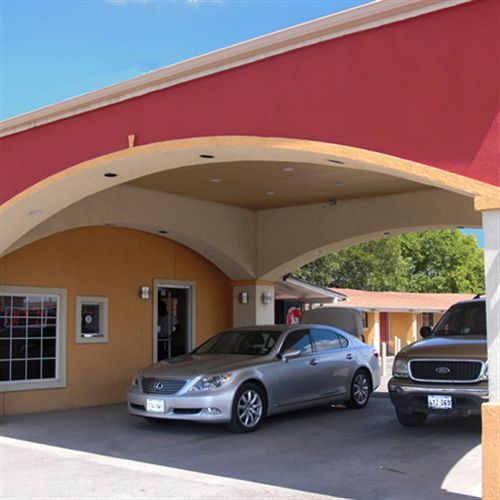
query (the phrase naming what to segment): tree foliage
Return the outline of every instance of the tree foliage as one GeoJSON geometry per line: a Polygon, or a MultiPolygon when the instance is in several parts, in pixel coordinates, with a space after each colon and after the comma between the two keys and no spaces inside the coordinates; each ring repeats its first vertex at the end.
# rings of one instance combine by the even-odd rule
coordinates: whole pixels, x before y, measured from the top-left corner
{"type": "Polygon", "coordinates": [[[483,251],[479,249],[475,237],[471,235],[465,235],[458,230],[441,230],[406,234],[363,243],[325,256],[298,269],[292,275],[327,287],[348,288],[378,291],[401,291],[435,293],[484,293],[484,278],[483,251]]]}

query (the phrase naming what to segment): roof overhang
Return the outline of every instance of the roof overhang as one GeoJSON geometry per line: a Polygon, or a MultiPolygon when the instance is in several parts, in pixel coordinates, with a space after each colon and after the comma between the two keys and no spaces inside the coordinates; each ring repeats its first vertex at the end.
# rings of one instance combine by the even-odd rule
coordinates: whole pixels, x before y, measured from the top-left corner
{"type": "Polygon", "coordinates": [[[330,303],[338,301],[342,301],[346,299],[346,295],[328,289],[311,283],[304,280],[297,279],[287,275],[288,276],[284,276],[283,281],[275,284],[275,297],[279,300],[298,300],[302,302],[323,303],[330,303]]]}
{"type": "Polygon", "coordinates": [[[0,123],[0,137],[5,136],[136,97],[270,57],[303,47],[404,20],[472,1],[470,0],[407,0],[403,2],[394,2],[394,0],[377,0],[371,3],[350,9],[243,42],[165,67],[128,80],[8,119],[0,123]]]}

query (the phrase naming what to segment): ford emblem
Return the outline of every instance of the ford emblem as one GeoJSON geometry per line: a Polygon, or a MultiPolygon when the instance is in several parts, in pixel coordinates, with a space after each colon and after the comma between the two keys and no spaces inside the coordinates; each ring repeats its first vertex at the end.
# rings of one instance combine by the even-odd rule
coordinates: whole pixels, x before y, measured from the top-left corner
{"type": "Polygon", "coordinates": [[[159,390],[163,389],[163,384],[160,382],[156,382],[158,383],[155,383],[153,387],[155,388],[153,389],[159,390]]]}
{"type": "Polygon", "coordinates": [[[445,375],[450,373],[450,369],[447,367],[439,367],[435,369],[435,372],[442,375],[445,375]]]}

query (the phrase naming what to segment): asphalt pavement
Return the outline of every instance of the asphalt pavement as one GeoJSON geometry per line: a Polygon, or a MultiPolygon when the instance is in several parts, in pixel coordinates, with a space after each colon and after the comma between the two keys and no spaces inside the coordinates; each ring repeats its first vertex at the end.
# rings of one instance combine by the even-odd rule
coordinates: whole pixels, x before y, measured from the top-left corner
{"type": "Polygon", "coordinates": [[[149,423],[143,419],[127,415],[125,405],[118,405],[4,417],[0,419],[2,437],[0,441],[0,499],[27,498],[108,498],[273,499],[345,498],[368,499],[468,499],[481,497],[481,423],[479,418],[454,418],[446,416],[431,416],[424,427],[416,429],[403,428],[397,422],[389,398],[382,392],[374,395],[365,409],[357,410],[326,406],[268,418],[257,432],[245,435],[231,434],[224,427],[183,422],[149,423]]]}

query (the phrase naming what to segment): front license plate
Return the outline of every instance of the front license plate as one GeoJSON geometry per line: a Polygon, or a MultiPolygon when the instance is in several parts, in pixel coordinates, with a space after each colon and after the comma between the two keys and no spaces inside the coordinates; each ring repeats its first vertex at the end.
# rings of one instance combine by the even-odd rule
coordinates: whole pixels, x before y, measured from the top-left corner
{"type": "Polygon", "coordinates": [[[148,412],[163,413],[164,411],[164,402],[163,400],[151,399],[147,399],[146,403],[146,409],[148,412]]]}
{"type": "Polygon", "coordinates": [[[428,408],[431,409],[444,409],[442,410],[452,409],[453,405],[452,401],[452,397],[448,395],[428,395],[428,408]]]}

